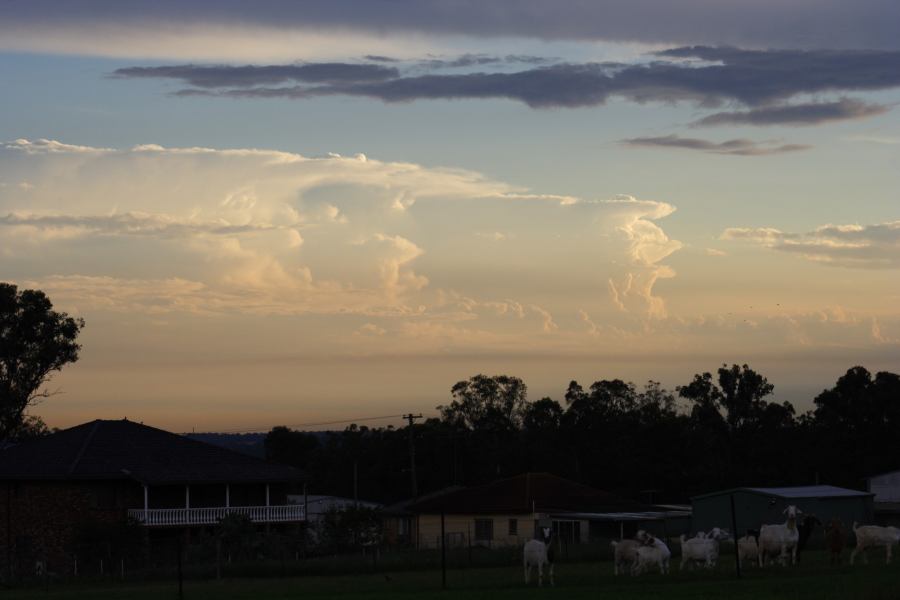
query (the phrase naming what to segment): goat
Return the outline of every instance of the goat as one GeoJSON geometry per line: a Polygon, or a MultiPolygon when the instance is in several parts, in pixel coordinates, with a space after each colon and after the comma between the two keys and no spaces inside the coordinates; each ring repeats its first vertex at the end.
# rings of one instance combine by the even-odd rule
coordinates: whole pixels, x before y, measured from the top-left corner
{"type": "Polygon", "coordinates": [[[540,533],[542,539],[532,539],[525,544],[523,554],[524,572],[526,586],[530,581],[530,574],[532,567],[537,567],[538,577],[538,585],[542,587],[544,565],[549,565],[549,577],[551,585],[555,585],[554,578],[554,554],[552,544],[552,530],[548,527],[542,527],[540,533]]]}
{"type": "Polygon", "coordinates": [[[719,555],[720,545],[720,541],[730,539],[728,532],[717,527],[703,537],[699,534],[693,538],[687,539],[685,535],[680,536],[682,558],[681,556],[680,570],[683,570],[687,564],[692,566],[695,563],[701,563],[708,568],[714,568],[719,555]]]}
{"type": "Polygon", "coordinates": [[[830,553],[830,566],[841,565],[841,554],[845,544],[844,533],[841,521],[836,518],[832,518],[826,530],[825,535],[826,543],[830,553]]]}
{"type": "Polygon", "coordinates": [[[790,561],[792,565],[796,563],[797,546],[799,538],[799,533],[797,527],[797,518],[802,512],[795,505],[790,505],[783,511],[787,516],[786,522],[781,524],[770,524],[762,525],[760,529],[758,557],[760,567],[764,567],[768,553],[773,555],[779,550],[779,559],[784,565],[790,551],[790,561]]]}
{"type": "Polygon", "coordinates": [[[662,574],[667,574],[669,570],[669,562],[671,557],[671,553],[669,549],[663,541],[651,535],[647,537],[645,543],[639,546],[637,550],[637,565],[634,570],[634,574],[639,574],[648,570],[652,565],[656,565],[662,574]]]}
{"type": "Polygon", "coordinates": [[[737,540],[737,549],[739,562],[743,567],[743,561],[748,559],[750,565],[759,561],[759,530],[748,529],[746,535],[737,540]]]}
{"type": "Polygon", "coordinates": [[[822,522],[814,515],[810,514],[803,517],[800,521],[797,527],[798,533],[796,556],[797,563],[799,564],[802,551],[803,551],[812,533],[816,526],[822,526],[822,522]]]}
{"type": "Polygon", "coordinates": [[[648,536],[645,531],[641,530],[636,533],[635,539],[628,539],[617,541],[612,541],[611,545],[613,549],[614,557],[614,574],[618,575],[625,572],[626,568],[632,575],[637,565],[637,551],[639,546],[646,540],[648,536]]]}
{"type": "Polygon", "coordinates": [[[868,563],[868,559],[866,551],[869,547],[885,546],[886,551],[886,563],[890,564],[892,556],[892,546],[900,541],[900,529],[892,526],[886,527],[870,525],[868,526],[858,526],[856,522],[853,523],[853,531],[856,536],[857,544],[850,557],[850,564],[852,565],[858,552],[863,552],[864,563],[868,563]]]}

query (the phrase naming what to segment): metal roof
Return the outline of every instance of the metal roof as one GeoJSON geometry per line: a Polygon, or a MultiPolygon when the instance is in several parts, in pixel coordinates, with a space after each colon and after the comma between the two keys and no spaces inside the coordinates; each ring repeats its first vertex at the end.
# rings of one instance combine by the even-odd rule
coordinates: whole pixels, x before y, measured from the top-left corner
{"type": "Polygon", "coordinates": [[[872,493],[827,485],[815,485],[811,486],[783,487],[747,487],[735,488],[713,492],[692,497],[692,500],[739,492],[747,492],[783,498],[830,498],[853,497],[866,497],[873,496],[872,493]]]}
{"type": "Polygon", "coordinates": [[[626,521],[650,521],[663,520],[671,518],[679,518],[690,517],[692,513],[689,509],[688,511],[658,511],[624,512],[596,513],[592,512],[556,513],[551,513],[551,518],[556,517],[567,519],[573,519],[595,521],[611,521],[615,522],[626,521]]]}

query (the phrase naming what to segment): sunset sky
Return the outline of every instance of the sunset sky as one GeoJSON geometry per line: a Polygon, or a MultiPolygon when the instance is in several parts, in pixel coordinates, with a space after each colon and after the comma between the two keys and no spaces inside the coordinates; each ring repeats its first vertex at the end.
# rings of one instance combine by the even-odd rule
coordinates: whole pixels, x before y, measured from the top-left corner
{"type": "Polygon", "coordinates": [[[900,4],[894,0],[597,0],[418,0],[67,2],[0,2],[0,280],[45,290],[58,308],[85,318],[82,358],[50,383],[62,391],[32,410],[54,427],[100,418],[128,418],[179,431],[243,430],[417,412],[433,415],[455,382],[479,372],[523,377],[532,398],[561,397],[571,378],[587,385],[598,379],[657,380],[671,388],[725,362],[748,363],[775,383],[776,399],[793,401],[800,412],[850,366],[900,371],[900,4]]]}

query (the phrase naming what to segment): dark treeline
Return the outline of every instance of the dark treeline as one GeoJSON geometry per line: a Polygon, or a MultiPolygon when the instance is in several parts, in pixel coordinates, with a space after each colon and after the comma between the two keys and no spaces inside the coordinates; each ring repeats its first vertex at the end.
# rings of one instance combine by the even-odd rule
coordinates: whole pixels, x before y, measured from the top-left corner
{"type": "MultiPolygon", "coordinates": [[[[900,467],[900,376],[887,372],[872,374],[863,367],[854,367],[814,399],[814,410],[798,415],[791,404],[769,401],[774,386],[748,366],[724,365],[715,373],[702,373],[671,393],[652,380],[641,389],[620,379],[598,381],[586,388],[572,380],[560,401],[548,398],[529,401],[525,383],[517,377],[477,375],[452,387],[450,404],[439,406],[440,416],[413,425],[419,493],[428,493],[454,484],[471,485],[527,471],[547,471],[636,499],[672,502],[684,501],[693,494],[734,486],[810,485],[816,482],[858,488],[864,486],[863,477],[900,467]]],[[[323,436],[276,427],[265,437],[266,456],[307,470],[311,492],[353,496],[355,471],[359,498],[388,502],[410,497],[409,429],[352,427],[323,436]]]]}

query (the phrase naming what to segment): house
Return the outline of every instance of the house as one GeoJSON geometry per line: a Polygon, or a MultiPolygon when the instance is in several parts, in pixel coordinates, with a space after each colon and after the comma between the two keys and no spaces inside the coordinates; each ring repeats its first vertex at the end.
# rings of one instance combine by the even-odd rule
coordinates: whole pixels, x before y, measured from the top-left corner
{"type": "Polygon", "coordinates": [[[550,526],[561,544],[586,542],[590,539],[601,537],[613,538],[623,536],[626,522],[630,532],[640,523],[650,522],[658,524],[663,531],[667,518],[684,517],[687,513],[636,503],[573,481],[547,473],[527,473],[479,486],[464,488],[453,488],[384,508],[386,540],[405,541],[418,548],[440,547],[442,515],[447,546],[477,545],[491,547],[517,546],[533,539],[539,526],[550,526]]]}
{"type": "Polygon", "coordinates": [[[732,530],[731,501],[733,496],[738,534],[742,534],[748,529],[758,529],[761,524],[781,523],[785,521],[784,511],[788,505],[795,505],[805,513],[816,515],[823,523],[835,517],[842,520],[848,530],[853,522],[870,523],[873,517],[872,493],[826,485],[793,487],[746,487],[717,491],[692,498],[692,531],[710,531],[714,526],[732,530]]]}
{"type": "Polygon", "coordinates": [[[344,511],[357,508],[371,510],[379,510],[383,505],[379,503],[331,495],[321,495],[311,494],[307,495],[291,494],[287,496],[287,503],[295,505],[304,505],[307,521],[312,524],[323,520],[328,513],[336,511],[344,511]]]}
{"type": "Polygon", "coordinates": [[[13,571],[13,563],[26,566],[39,559],[50,571],[67,572],[74,559],[72,552],[74,534],[84,523],[137,523],[148,532],[182,530],[216,525],[222,517],[231,514],[245,515],[255,523],[270,524],[304,522],[304,506],[287,504],[287,494],[302,485],[303,473],[291,467],[279,465],[128,420],[96,420],[0,451],[0,541],[0,557],[7,575],[13,571]]]}

